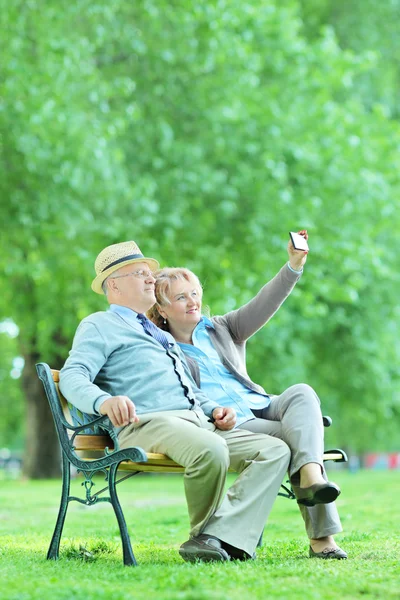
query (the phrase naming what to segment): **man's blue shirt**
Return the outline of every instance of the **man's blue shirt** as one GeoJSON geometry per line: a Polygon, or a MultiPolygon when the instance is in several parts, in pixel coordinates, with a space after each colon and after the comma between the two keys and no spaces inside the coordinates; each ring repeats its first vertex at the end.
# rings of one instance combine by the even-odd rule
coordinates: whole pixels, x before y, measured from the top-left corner
{"type": "Polygon", "coordinates": [[[135,403],[138,415],[163,411],[202,409],[205,414],[210,417],[217,406],[196,386],[182,352],[172,336],[168,332],[164,333],[170,345],[167,350],[157,339],[147,333],[134,310],[116,305],[111,305],[109,310],[95,313],[85,318],[78,327],[70,354],[60,374],[60,389],[64,396],[80,411],[89,415],[99,414],[101,405],[110,397],[121,395],[127,396],[135,403]]]}

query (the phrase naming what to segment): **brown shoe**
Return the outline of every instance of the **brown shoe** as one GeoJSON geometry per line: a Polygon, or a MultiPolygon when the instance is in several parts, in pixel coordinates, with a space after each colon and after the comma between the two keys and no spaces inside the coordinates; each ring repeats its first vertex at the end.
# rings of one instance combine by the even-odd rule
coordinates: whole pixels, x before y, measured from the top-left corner
{"type": "Polygon", "coordinates": [[[347,553],[340,548],[339,547],[335,548],[326,548],[321,552],[314,552],[311,546],[309,548],[309,557],[311,558],[332,559],[336,559],[340,560],[347,559],[348,557],[347,553]]]}
{"type": "Polygon", "coordinates": [[[191,538],[180,546],[179,552],[180,556],[187,562],[214,562],[216,561],[221,562],[230,560],[229,554],[222,548],[221,541],[216,537],[205,534],[201,534],[191,538]]]}
{"type": "Polygon", "coordinates": [[[305,488],[298,487],[296,490],[297,494],[297,503],[309,507],[314,506],[317,504],[327,504],[335,501],[341,492],[339,487],[335,484],[331,482],[327,482],[319,484],[315,484],[305,488]]]}

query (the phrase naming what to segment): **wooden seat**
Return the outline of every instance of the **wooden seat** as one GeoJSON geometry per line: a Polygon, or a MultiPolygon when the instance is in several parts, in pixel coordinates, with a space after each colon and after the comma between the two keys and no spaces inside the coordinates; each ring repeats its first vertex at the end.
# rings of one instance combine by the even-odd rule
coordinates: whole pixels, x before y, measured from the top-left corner
{"type": "MultiPolygon", "coordinates": [[[[74,444],[76,451],[82,452],[81,457],[87,456],[88,461],[93,457],[93,451],[104,451],[107,446],[109,450],[114,450],[114,446],[111,437],[107,435],[89,435],[81,434],[75,438],[74,444]]],[[[148,459],[147,463],[133,463],[140,466],[140,470],[147,471],[156,471],[158,466],[166,473],[165,469],[171,468],[171,472],[183,472],[184,468],[163,454],[155,453],[146,453],[148,459]]],[[[343,450],[330,450],[323,453],[323,461],[345,462],[343,450]]],[[[135,469],[133,465],[130,467],[121,462],[120,469],[126,469],[130,468],[135,469]]]]}

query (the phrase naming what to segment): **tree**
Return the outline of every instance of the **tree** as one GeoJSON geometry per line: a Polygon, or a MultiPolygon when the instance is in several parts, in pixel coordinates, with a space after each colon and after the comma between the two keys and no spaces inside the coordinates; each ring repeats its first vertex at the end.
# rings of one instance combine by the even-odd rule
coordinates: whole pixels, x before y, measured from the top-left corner
{"type": "Polygon", "coordinates": [[[7,399],[7,402],[0,403],[0,449],[4,447],[8,448],[14,451],[18,450],[22,447],[24,432],[24,420],[23,399],[20,388],[15,383],[20,376],[23,365],[23,358],[17,356],[18,350],[15,338],[18,332],[17,327],[9,322],[1,322],[0,327],[1,357],[0,364],[0,382],[3,398],[7,399]]]}
{"type": "MultiPolygon", "coordinates": [[[[3,45],[2,107],[0,123],[4,177],[0,184],[4,202],[0,265],[5,281],[0,317],[13,319],[20,329],[19,351],[25,360],[24,390],[28,408],[28,430],[51,437],[53,429],[45,400],[36,386],[34,363],[40,359],[61,368],[78,321],[90,312],[104,308],[104,301],[89,291],[95,256],[106,244],[134,238],[146,253],[161,258],[162,264],[186,264],[200,274],[212,312],[225,312],[249,298],[284,262],[287,231],[301,226],[310,229],[312,249],[304,282],[249,349],[251,375],[273,392],[304,378],[320,391],[329,412],[341,416],[342,439],[357,448],[380,442],[379,435],[387,431],[387,416],[399,409],[398,341],[395,332],[398,281],[395,231],[399,218],[392,201],[398,192],[398,123],[389,118],[384,105],[366,106],[357,86],[360,76],[377,68],[368,55],[341,49],[331,28],[306,37],[297,0],[249,2],[182,4],[180,11],[165,1],[138,3],[96,1],[74,1],[63,7],[18,2],[4,6],[3,17],[10,37],[3,45]],[[360,421],[369,437],[353,432],[360,421]],[[357,376],[347,368],[355,364],[357,376]]],[[[28,437],[29,475],[50,476],[57,467],[53,439],[46,444],[51,456],[42,456],[43,446],[33,450],[28,437]]]]}

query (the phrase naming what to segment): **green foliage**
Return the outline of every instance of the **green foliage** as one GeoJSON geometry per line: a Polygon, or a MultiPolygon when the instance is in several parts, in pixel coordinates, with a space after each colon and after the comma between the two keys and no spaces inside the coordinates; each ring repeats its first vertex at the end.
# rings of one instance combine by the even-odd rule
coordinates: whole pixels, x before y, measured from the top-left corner
{"type": "Polygon", "coordinates": [[[0,412],[0,449],[6,447],[12,450],[20,450],[23,444],[24,420],[24,409],[22,393],[17,379],[21,370],[15,367],[15,361],[18,351],[18,347],[15,338],[10,337],[6,332],[0,332],[0,387],[1,391],[0,412]]]}
{"type": "Polygon", "coordinates": [[[297,0],[226,1],[194,3],[146,0],[143,4],[101,0],[41,3],[17,1],[3,5],[2,16],[7,38],[3,38],[0,118],[3,176],[0,183],[4,231],[0,243],[0,268],[6,282],[0,302],[0,316],[13,319],[20,327],[20,354],[34,353],[58,368],[68,351],[78,321],[91,311],[104,308],[104,301],[90,291],[94,257],[106,245],[129,238],[137,241],[144,252],[165,264],[186,265],[197,272],[205,285],[206,300],[214,314],[225,312],[249,299],[284,263],[287,231],[304,227],[309,229],[311,250],[304,279],[275,318],[249,345],[248,357],[250,374],[272,392],[302,380],[314,386],[323,400],[324,410],[340,420],[337,441],[357,449],[398,446],[400,438],[393,424],[400,411],[398,316],[397,230],[399,226],[399,126],[392,103],[398,52],[393,19],[399,3],[382,2],[372,11],[369,3],[301,2],[297,0]]]}
{"type": "Polygon", "coordinates": [[[398,92],[400,80],[399,71],[400,49],[400,39],[398,33],[398,25],[400,17],[400,0],[382,0],[378,2],[371,0],[300,0],[300,9],[306,35],[312,37],[318,36],[321,28],[328,27],[333,28],[341,48],[351,50],[357,54],[366,54],[374,64],[374,68],[359,74],[356,79],[356,88],[365,106],[373,108],[376,103],[381,104],[386,112],[399,119],[398,92]]]}

